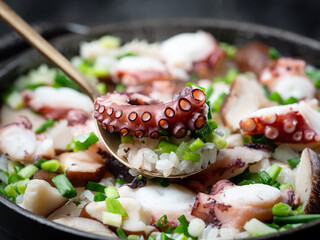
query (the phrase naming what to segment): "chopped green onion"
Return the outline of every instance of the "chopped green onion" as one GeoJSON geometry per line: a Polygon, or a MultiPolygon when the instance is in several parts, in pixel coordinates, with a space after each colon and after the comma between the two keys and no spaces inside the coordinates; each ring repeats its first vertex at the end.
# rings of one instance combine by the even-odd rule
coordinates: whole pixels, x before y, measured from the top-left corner
{"type": "Polygon", "coordinates": [[[152,236],[149,235],[147,240],[156,240],[156,238],[152,236]]]}
{"type": "Polygon", "coordinates": [[[121,226],[122,222],[122,216],[119,214],[104,211],[103,213],[102,211],[102,220],[103,224],[107,224],[107,225],[119,228],[121,226]]]}
{"type": "Polygon", "coordinates": [[[16,190],[16,189],[13,184],[8,184],[10,185],[7,185],[4,189],[5,192],[8,197],[14,197],[14,198],[18,196],[18,194],[16,190]]]}
{"type": "Polygon", "coordinates": [[[212,120],[212,113],[211,102],[210,101],[206,101],[206,103],[208,107],[208,111],[207,116],[208,120],[212,120]]]}
{"type": "Polygon", "coordinates": [[[124,217],[127,217],[128,215],[127,213],[121,204],[117,199],[113,198],[106,198],[105,202],[106,204],[107,211],[111,213],[118,214],[119,214],[124,217]]]}
{"type": "Polygon", "coordinates": [[[37,134],[39,134],[47,130],[48,128],[53,126],[55,122],[54,119],[49,119],[39,127],[35,132],[37,134]]]}
{"type": "Polygon", "coordinates": [[[166,141],[160,141],[160,142],[157,149],[155,149],[155,151],[163,153],[167,153],[174,152],[177,150],[178,146],[174,144],[170,143],[166,141]]]}
{"type": "Polygon", "coordinates": [[[104,36],[99,39],[99,43],[104,47],[109,49],[112,48],[117,48],[119,47],[121,43],[121,39],[117,37],[109,35],[105,35],[107,36],[104,36]]]}
{"type": "Polygon", "coordinates": [[[5,99],[5,103],[11,108],[15,110],[20,109],[24,107],[24,102],[19,92],[15,91],[12,91],[7,95],[5,99]]]}
{"type": "Polygon", "coordinates": [[[199,138],[198,138],[195,140],[188,146],[191,151],[193,152],[197,150],[203,146],[204,146],[205,143],[199,138]]]}
{"type": "Polygon", "coordinates": [[[117,187],[111,186],[109,186],[105,188],[105,193],[108,198],[114,198],[116,199],[120,197],[120,196],[116,188],[117,187]]]}
{"type": "Polygon", "coordinates": [[[182,158],[186,160],[188,160],[194,162],[200,162],[201,159],[200,154],[189,152],[186,151],[182,152],[182,158]]]}
{"type": "Polygon", "coordinates": [[[120,83],[121,84],[117,84],[115,88],[115,91],[119,92],[123,92],[126,88],[126,86],[125,85],[120,83]]]}
{"type": "Polygon", "coordinates": [[[160,228],[163,228],[167,226],[168,225],[167,216],[168,215],[163,215],[163,216],[159,218],[157,222],[157,226],[160,228]]]}
{"type": "Polygon", "coordinates": [[[101,82],[97,84],[96,85],[97,89],[103,94],[106,94],[107,92],[107,87],[106,83],[102,82],[101,82]]]}
{"type": "Polygon", "coordinates": [[[224,100],[227,95],[226,93],[221,93],[218,97],[212,104],[211,109],[213,112],[217,112],[219,111],[222,104],[224,100]]]}
{"type": "Polygon", "coordinates": [[[105,190],[106,186],[100,184],[95,182],[91,182],[89,181],[86,186],[85,189],[88,190],[92,191],[97,192],[105,193],[105,190]]]}
{"type": "Polygon", "coordinates": [[[182,142],[178,147],[176,151],[175,152],[178,158],[181,159],[182,159],[182,154],[184,151],[188,151],[188,147],[189,148],[187,143],[186,142],[182,142]]]}
{"type": "Polygon", "coordinates": [[[128,52],[130,53],[125,53],[117,56],[118,61],[119,60],[125,57],[134,56],[138,56],[136,54],[132,53],[128,52]]]}
{"type": "Polygon", "coordinates": [[[269,50],[269,57],[272,59],[277,59],[281,56],[280,55],[277,49],[272,47],[270,47],[269,50]]]}
{"type": "Polygon", "coordinates": [[[283,102],[284,105],[293,104],[298,102],[298,99],[292,96],[290,97],[283,102]]]}
{"type": "Polygon", "coordinates": [[[73,149],[74,152],[84,150],[86,150],[92,145],[99,141],[99,138],[94,134],[96,133],[92,132],[90,133],[82,134],[74,137],[72,138],[72,142],[67,145],[67,148],[72,149],[73,149]]]}
{"type": "Polygon", "coordinates": [[[280,173],[282,169],[281,167],[275,164],[273,164],[270,168],[268,172],[269,176],[272,178],[270,182],[269,182],[271,185],[275,183],[276,179],[280,173]]]}
{"type": "Polygon", "coordinates": [[[27,184],[31,181],[28,179],[24,179],[26,180],[19,181],[14,184],[15,187],[19,194],[24,194],[27,187],[27,184]]]}
{"type": "Polygon", "coordinates": [[[272,92],[269,97],[270,100],[273,101],[280,103],[278,104],[283,104],[283,100],[279,93],[277,92],[272,92]]]}
{"type": "Polygon", "coordinates": [[[281,189],[279,190],[287,189],[285,188],[290,187],[292,190],[293,188],[292,184],[288,183],[284,183],[286,184],[281,184],[279,188],[281,189]]]}
{"type": "Polygon", "coordinates": [[[189,233],[188,231],[189,223],[184,215],[181,215],[178,219],[181,225],[178,225],[174,231],[174,233],[184,234],[185,235],[192,238],[193,239],[189,233]]]}
{"type": "Polygon", "coordinates": [[[216,122],[212,121],[208,121],[207,123],[202,129],[198,130],[192,132],[192,136],[196,137],[194,138],[199,138],[204,141],[211,135],[212,135],[212,133],[218,126],[218,124],[216,122]]]}
{"type": "Polygon", "coordinates": [[[8,184],[8,180],[10,175],[9,176],[8,172],[4,171],[0,171],[0,181],[6,185],[8,184]]]}
{"type": "Polygon", "coordinates": [[[222,149],[226,147],[227,144],[225,139],[219,135],[214,132],[212,132],[212,134],[207,138],[207,142],[213,142],[218,149],[222,149]]]}
{"type": "Polygon", "coordinates": [[[19,181],[20,179],[21,178],[16,175],[10,175],[8,179],[8,184],[15,183],[19,181]]]}
{"type": "Polygon", "coordinates": [[[117,230],[116,231],[119,237],[119,238],[126,239],[127,237],[123,230],[121,228],[117,228],[117,230]]]}
{"type": "Polygon", "coordinates": [[[276,145],[272,142],[267,139],[263,134],[255,134],[257,135],[252,135],[251,138],[251,142],[254,143],[259,143],[269,146],[274,149],[275,148],[278,146],[276,145]]]}
{"type": "Polygon", "coordinates": [[[40,167],[42,163],[46,162],[47,160],[43,158],[41,158],[38,162],[34,164],[36,167],[40,167]]]}
{"type": "Polygon", "coordinates": [[[320,219],[320,214],[305,214],[301,215],[295,215],[282,217],[280,216],[274,216],[273,221],[278,224],[284,224],[282,223],[288,224],[303,223],[315,220],[320,219]]]}
{"type": "Polygon", "coordinates": [[[171,182],[170,178],[164,178],[154,177],[156,178],[151,178],[150,181],[151,181],[162,187],[167,187],[169,186],[171,182]]]}
{"type": "Polygon", "coordinates": [[[115,183],[121,184],[121,185],[129,183],[127,182],[126,181],[119,178],[115,178],[115,183]]]}
{"type": "Polygon", "coordinates": [[[60,162],[57,160],[53,159],[48,161],[47,161],[41,164],[41,168],[44,170],[52,172],[56,172],[59,168],[60,166],[60,162]]]}
{"type": "Polygon", "coordinates": [[[306,71],[306,75],[310,78],[318,89],[319,91],[320,87],[320,69],[311,69],[306,71]]]}
{"type": "Polygon", "coordinates": [[[58,70],[57,70],[55,78],[55,87],[66,87],[71,88],[78,91],[80,90],[79,86],[74,82],[69,79],[62,71],[58,70]]]}
{"type": "Polygon", "coordinates": [[[281,202],[276,204],[275,204],[272,209],[272,211],[273,215],[278,216],[288,216],[293,215],[293,211],[291,207],[287,204],[281,202]]]}
{"type": "Polygon", "coordinates": [[[127,238],[127,239],[132,240],[139,240],[140,239],[139,235],[129,235],[127,238]]]}
{"type": "Polygon", "coordinates": [[[16,175],[18,171],[20,171],[24,166],[18,162],[12,161],[9,160],[8,163],[8,171],[9,175],[16,175]]]}
{"type": "Polygon", "coordinates": [[[0,194],[4,196],[5,197],[7,197],[7,195],[5,191],[3,186],[0,185],[0,194]]]}
{"type": "Polygon", "coordinates": [[[209,99],[213,93],[214,91],[213,85],[210,85],[209,87],[205,89],[206,100],[207,99],[209,99]]]}
{"type": "Polygon", "coordinates": [[[38,172],[38,168],[34,165],[31,164],[27,166],[22,169],[18,172],[18,176],[22,178],[23,179],[28,179],[32,177],[37,170],[38,172]]]}
{"type": "Polygon", "coordinates": [[[103,201],[108,197],[104,196],[106,195],[100,192],[97,192],[94,196],[94,201],[96,202],[103,201]]]}
{"type": "Polygon", "coordinates": [[[259,174],[260,177],[263,184],[269,184],[272,180],[272,179],[266,171],[261,171],[259,174]]]}
{"type": "Polygon", "coordinates": [[[161,232],[160,239],[161,240],[173,240],[173,239],[167,236],[165,232],[161,232]]]}
{"type": "Polygon", "coordinates": [[[300,157],[298,157],[296,158],[288,159],[288,161],[287,159],[288,163],[293,170],[300,162],[300,157]]]}
{"type": "Polygon", "coordinates": [[[243,144],[246,144],[251,142],[251,136],[249,135],[242,135],[242,138],[243,144]]]}
{"type": "Polygon", "coordinates": [[[61,174],[57,176],[52,178],[52,181],[57,188],[61,195],[66,198],[70,198],[69,199],[74,197],[77,196],[77,193],[75,189],[69,180],[64,174],[61,174]]]}
{"type": "Polygon", "coordinates": [[[181,224],[182,225],[188,227],[189,225],[189,223],[186,218],[185,215],[180,215],[182,216],[178,217],[178,219],[181,224]]]}
{"type": "Polygon", "coordinates": [[[276,229],[271,227],[266,224],[255,218],[252,218],[252,219],[246,222],[244,226],[244,228],[247,232],[251,234],[251,236],[257,236],[264,235],[277,232],[277,230],[276,229]]]}
{"type": "Polygon", "coordinates": [[[220,48],[225,52],[227,57],[231,59],[234,58],[235,55],[237,51],[237,47],[228,43],[222,42],[219,43],[219,48],[220,48]]]}
{"type": "Polygon", "coordinates": [[[280,227],[278,231],[282,231],[293,228],[298,227],[302,225],[302,223],[298,223],[294,224],[287,224],[281,227],[280,227]]]}
{"type": "Polygon", "coordinates": [[[135,142],[132,135],[128,135],[126,136],[121,136],[121,143],[126,144],[134,144],[135,142]]]}
{"type": "Polygon", "coordinates": [[[197,84],[192,82],[188,82],[185,86],[188,87],[189,86],[193,86],[197,88],[198,88],[204,92],[205,92],[205,88],[200,86],[197,84]]]}

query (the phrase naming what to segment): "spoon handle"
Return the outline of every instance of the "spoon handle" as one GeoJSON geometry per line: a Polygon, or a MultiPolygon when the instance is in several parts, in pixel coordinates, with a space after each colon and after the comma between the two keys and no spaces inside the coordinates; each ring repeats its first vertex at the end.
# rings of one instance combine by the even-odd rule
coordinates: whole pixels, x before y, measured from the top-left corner
{"type": "Polygon", "coordinates": [[[33,46],[37,49],[47,58],[67,75],[71,79],[90,97],[92,101],[101,94],[99,90],[95,87],[93,83],[82,74],[78,69],[74,67],[68,59],[67,59],[40,35],[27,23],[20,17],[6,4],[1,0],[0,1],[0,18],[4,21],[9,25],[26,40],[33,46]]]}

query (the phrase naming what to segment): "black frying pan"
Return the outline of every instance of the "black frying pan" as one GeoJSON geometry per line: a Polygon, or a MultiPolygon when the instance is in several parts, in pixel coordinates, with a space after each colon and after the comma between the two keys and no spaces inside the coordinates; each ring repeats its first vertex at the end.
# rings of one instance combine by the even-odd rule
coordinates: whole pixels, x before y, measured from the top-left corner
{"type": "MultiPolygon", "coordinates": [[[[200,29],[212,33],[218,40],[234,44],[239,46],[254,40],[261,41],[270,46],[277,48],[283,56],[299,57],[304,59],[310,64],[320,68],[320,42],[291,33],[273,28],[252,24],[221,20],[196,18],[194,19],[180,19],[150,20],[123,22],[110,24],[93,28],[86,34],[82,35],[76,34],[66,34],[52,41],[55,47],[62,52],[65,56],[70,57],[77,55],[79,48],[79,43],[97,38],[105,34],[111,34],[120,37],[124,42],[132,40],[133,38],[146,39],[150,42],[163,40],[179,33],[186,32],[193,32],[200,29]]],[[[66,227],[47,220],[44,218],[33,214],[23,209],[1,196],[0,197],[0,239],[66,239],[71,240],[75,239],[79,240],[84,239],[106,239],[99,236],[66,227]]],[[[48,63],[47,60],[34,50],[28,50],[19,55],[12,58],[0,67],[0,93],[3,93],[8,87],[19,75],[24,74],[29,70],[38,66],[43,62],[48,63]]],[[[274,234],[253,238],[254,239],[289,239],[310,236],[316,237],[320,232],[320,219],[303,225],[297,228],[274,234]]],[[[0,50],[6,48],[6,46],[1,46],[0,50]]]]}

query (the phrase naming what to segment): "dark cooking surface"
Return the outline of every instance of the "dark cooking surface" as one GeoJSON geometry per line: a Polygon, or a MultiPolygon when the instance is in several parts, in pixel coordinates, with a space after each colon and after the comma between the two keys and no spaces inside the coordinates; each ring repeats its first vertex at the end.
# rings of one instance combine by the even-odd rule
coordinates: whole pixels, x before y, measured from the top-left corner
{"type": "MultiPolygon", "coordinates": [[[[105,33],[114,34],[122,38],[124,42],[129,41],[135,37],[148,39],[150,41],[163,40],[177,33],[194,31],[198,29],[202,29],[210,32],[219,40],[237,44],[240,45],[255,39],[260,40],[271,46],[278,48],[283,55],[303,57],[306,61],[319,67],[320,45],[318,42],[286,32],[254,25],[208,19],[189,20],[189,19],[156,21],[133,22],[107,25],[96,28],[88,36],[74,35],[64,36],[54,42],[56,47],[68,57],[74,56],[78,51],[79,41],[93,39],[98,37],[105,33]]],[[[24,210],[0,196],[0,239],[74,239],[100,239],[100,238],[75,230],[66,228],[48,221],[43,218],[30,213],[24,210]]],[[[0,93],[19,75],[25,73],[31,68],[38,66],[44,59],[36,51],[32,50],[18,57],[0,69],[0,93]]],[[[291,239],[294,237],[304,237],[308,235],[318,235],[319,231],[320,221],[315,221],[298,228],[287,231],[280,235],[278,232],[274,237],[279,236],[283,239],[291,239]]],[[[270,239],[270,235],[266,235],[257,239],[270,239]]]]}

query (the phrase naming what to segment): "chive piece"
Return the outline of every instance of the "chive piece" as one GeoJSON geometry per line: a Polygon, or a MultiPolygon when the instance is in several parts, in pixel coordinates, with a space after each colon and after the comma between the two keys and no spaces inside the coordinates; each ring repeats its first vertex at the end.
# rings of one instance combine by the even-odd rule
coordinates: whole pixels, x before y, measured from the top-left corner
{"type": "Polygon", "coordinates": [[[183,234],[181,234],[176,238],[174,239],[177,240],[188,240],[188,237],[182,233],[183,234]]]}
{"type": "Polygon", "coordinates": [[[213,112],[217,112],[219,111],[222,104],[224,100],[227,95],[226,93],[221,93],[218,97],[212,104],[211,109],[213,112]]]}
{"type": "Polygon", "coordinates": [[[117,187],[111,186],[109,186],[105,188],[105,193],[108,198],[114,198],[116,199],[120,197],[120,196],[116,188],[117,187]]]}
{"type": "Polygon", "coordinates": [[[175,152],[178,158],[181,159],[182,159],[182,154],[184,151],[188,151],[188,144],[184,142],[182,142],[178,147],[176,151],[175,152]]]}
{"type": "Polygon", "coordinates": [[[161,240],[173,240],[173,239],[167,236],[165,232],[161,232],[160,239],[161,240]]]}
{"type": "Polygon", "coordinates": [[[182,225],[188,227],[189,225],[189,223],[186,218],[185,215],[181,215],[178,219],[181,224],[182,225]]]}
{"type": "Polygon", "coordinates": [[[300,162],[300,157],[298,157],[296,158],[288,159],[288,161],[287,159],[288,163],[293,170],[300,162]]]}
{"type": "Polygon", "coordinates": [[[64,174],[61,174],[57,176],[52,178],[52,181],[57,188],[61,195],[64,197],[69,199],[74,197],[77,196],[77,193],[75,189],[69,180],[64,174]]]}
{"type": "Polygon", "coordinates": [[[210,120],[212,120],[212,110],[211,106],[212,106],[210,101],[206,101],[206,104],[208,107],[207,119],[210,120]]]}
{"type": "Polygon", "coordinates": [[[278,59],[280,56],[280,54],[276,48],[270,47],[269,50],[269,57],[272,59],[278,59]]]}
{"type": "Polygon", "coordinates": [[[94,201],[96,202],[103,201],[108,197],[104,196],[106,195],[100,192],[97,192],[94,196],[94,201]]]}
{"type": "Polygon", "coordinates": [[[290,187],[292,190],[293,188],[292,184],[288,183],[284,183],[286,184],[281,184],[279,188],[281,189],[279,190],[287,189],[285,188],[290,187]]]}
{"type": "Polygon", "coordinates": [[[92,191],[97,192],[105,193],[105,188],[107,187],[95,182],[91,182],[89,181],[86,186],[85,189],[88,190],[92,191]]]}
{"type": "Polygon", "coordinates": [[[287,224],[279,228],[279,231],[283,231],[289,229],[301,226],[303,224],[301,223],[297,223],[295,224],[287,224]]]}
{"type": "Polygon", "coordinates": [[[163,153],[167,153],[174,152],[177,150],[178,146],[174,144],[170,143],[166,141],[160,141],[160,142],[157,149],[155,149],[155,151],[163,153]]]}
{"type": "Polygon", "coordinates": [[[156,238],[152,236],[149,235],[147,240],[156,240],[156,238]]]}
{"type": "Polygon", "coordinates": [[[19,194],[24,194],[27,187],[27,184],[31,181],[28,179],[24,179],[26,180],[19,181],[14,184],[15,187],[19,194]]]}
{"type": "Polygon", "coordinates": [[[83,134],[76,136],[72,138],[72,142],[67,145],[67,148],[71,149],[75,152],[83,150],[86,150],[92,145],[99,141],[99,138],[96,136],[94,132],[90,132],[92,133],[83,134]]]}
{"type": "Polygon", "coordinates": [[[41,169],[52,172],[56,172],[59,168],[60,166],[60,162],[57,160],[54,159],[47,161],[41,164],[41,169]]]}
{"type": "Polygon", "coordinates": [[[102,82],[101,82],[97,84],[96,85],[97,89],[103,94],[106,94],[107,92],[107,87],[106,83],[102,82]]]}
{"type": "Polygon", "coordinates": [[[151,181],[162,187],[167,187],[169,186],[171,182],[170,178],[164,178],[154,177],[156,178],[151,178],[150,181],[151,181]]]}
{"type": "Polygon", "coordinates": [[[216,122],[212,121],[208,121],[207,123],[202,129],[198,130],[192,132],[193,137],[198,138],[199,138],[204,141],[212,134],[213,130],[217,128],[218,126],[218,124],[216,122]]]}
{"type": "Polygon", "coordinates": [[[114,48],[118,48],[121,44],[121,39],[119,37],[108,35],[104,35],[106,36],[102,36],[99,40],[99,43],[104,47],[110,49],[114,48]]]}
{"type": "Polygon", "coordinates": [[[283,105],[284,102],[281,96],[278,92],[272,92],[269,97],[270,100],[273,101],[277,102],[282,105],[283,105]]]}
{"type": "Polygon", "coordinates": [[[126,239],[127,237],[123,230],[121,228],[117,228],[116,233],[117,231],[118,236],[123,239],[126,239]]]}
{"type": "Polygon", "coordinates": [[[249,135],[242,135],[242,138],[243,144],[246,144],[251,142],[251,136],[249,135]]]}
{"type": "Polygon", "coordinates": [[[115,88],[115,91],[119,92],[123,92],[126,88],[126,86],[120,83],[121,84],[117,84],[115,88]]]}
{"type": "Polygon", "coordinates": [[[18,162],[12,161],[9,160],[7,166],[8,170],[8,174],[11,175],[16,175],[18,171],[20,171],[24,166],[18,162]]]}
{"type": "Polygon", "coordinates": [[[210,98],[214,91],[213,85],[210,85],[209,87],[205,89],[206,99],[209,99],[210,98]]]}
{"type": "Polygon", "coordinates": [[[282,169],[281,167],[275,164],[273,164],[270,168],[268,172],[269,176],[273,179],[269,182],[271,185],[275,183],[276,179],[280,173],[282,169]]]}
{"type": "Polygon", "coordinates": [[[14,197],[14,198],[18,196],[18,194],[13,184],[11,184],[7,185],[4,189],[5,193],[6,193],[7,197],[14,197]]]}
{"type": "Polygon", "coordinates": [[[79,86],[74,82],[69,79],[62,71],[58,70],[57,69],[55,80],[55,86],[58,87],[66,87],[71,88],[78,91],[80,90],[79,86]]]}
{"type": "Polygon", "coordinates": [[[191,151],[193,152],[197,150],[203,146],[204,146],[205,143],[199,138],[198,138],[195,140],[188,146],[191,151]]]}
{"type": "Polygon", "coordinates": [[[15,90],[13,90],[5,96],[5,102],[10,108],[15,110],[20,109],[24,107],[24,102],[19,92],[15,90]]]}
{"type": "Polygon", "coordinates": [[[21,178],[16,175],[10,175],[8,179],[8,184],[15,183],[19,181],[20,179],[21,178]]]}
{"type": "Polygon", "coordinates": [[[163,228],[167,226],[168,224],[167,215],[163,215],[163,216],[159,218],[157,222],[157,226],[160,228],[163,228]]]}
{"type": "Polygon", "coordinates": [[[47,160],[43,158],[41,158],[38,162],[34,164],[36,167],[40,167],[42,163],[46,162],[47,160]]]}
{"type": "Polygon", "coordinates": [[[121,136],[121,143],[126,144],[134,144],[135,142],[132,135],[128,135],[126,136],[121,136]]]}
{"type": "Polygon", "coordinates": [[[104,211],[103,213],[102,211],[102,222],[105,224],[115,227],[119,228],[121,226],[122,222],[122,216],[119,214],[108,212],[104,211]]]}
{"type": "Polygon", "coordinates": [[[198,88],[204,92],[205,92],[205,88],[200,86],[197,84],[192,82],[188,82],[185,86],[188,87],[189,86],[193,86],[197,88],[198,88]]]}
{"type": "Polygon", "coordinates": [[[219,43],[219,48],[221,48],[225,53],[227,57],[231,59],[234,58],[235,55],[237,51],[237,47],[228,43],[222,42],[219,43]]]}
{"type": "Polygon", "coordinates": [[[213,142],[218,149],[222,149],[226,147],[226,143],[227,144],[225,139],[219,135],[214,132],[212,132],[212,134],[205,140],[208,142],[213,142]]]}
{"type": "Polygon", "coordinates": [[[185,235],[192,238],[193,239],[189,233],[188,230],[189,223],[184,215],[181,215],[178,219],[181,224],[182,225],[178,225],[174,231],[174,233],[184,234],[185,235]]]}
{"type": "Polygon", "coordinates": [[[127,238],[127,239],[132,240],[139,240],[140,239],[139,235],[129,235],[127,238]]]}
{"type": "Polygon", "coordinates": [[[292,96],[290,97],[283,102],[284,105],[293,104],[298,102],[298,99],[292,96]]]}
{"type": "Polygon", "coordinates": [[[39,134],[45,131],[50,127],[54,125],[55,122],[54,119],[49,119],[41,125],[35,132],[37,134],[39,134]]]}
{"type": "Polygon", "coordinates": [[[320,87],[320,69],[311,69],[307,71],[306,70],[306,75],[310,78],[318,89],[319,91],[320,87]]]}
{"type": "Polygon", "coordinates": [[[260,177],[263,184],[268,184],[270,183],[272,179],[266,171],[261,171],[259,174],[260,177]]]}
{"type": "Polygon", "coordinates": [[[291,207],[287,204],[281,202],[276,204],[275,204],[272,209],[272,211],[273,215],[278,216],[283,216],[281,217],[293,215],[293,211],[291,207]]]}
{"type": "Polygon", "coordinates": [[[123,185],[123,184],[127,184],[129,182],[126,182],[126,181],[119,178],[115,178],[114,182],[115,180],[115,184],[116,183],[123,185]]]}
{"type": "Polygon", "coordinates": [[[18,176],[22,178],[23,179],[28,179],[32,177],[37,170],[38,172],[38,168],[35,166],[31,164],[27,166],[22,169],[18,172],[18,176]]]}
{"type": "Polygon", "coordinates": [[[117,199],[111,198],[106,198],[105,202],[106,204],[107,211],[111,213],[118,214],[119,214],[124,217],[127,217],[128,215],[127,213],[121,204],[117,199]]]}
{"type": "Polygon", "coordinates": [[[201,156],[200,158],[200,154],[190,152],[184,151],[182,154],[182,158],[186,160],[188,160],[194,162],[200,162],[201,156]]]}
{"type": "Polygon", "coordinates": [[[125,53],[117,56],[118,61],[119,60],[125,57],[132,56],[138,56],[136,54],[132,53],[128,52],[130,53],[125,53]]]}
{"type": "Polygon", "coordinates": [[[320,219],[320,214],[303,214],[301,215],[295,215],[282,217],[280,216],[274,216],[273,221],[277,224],[284,224],[282,223],[291,224],[300,223],[304,223],[315,220],[320,219]]]}
{"type": "Polygon", "coordinates": [[[1,184],[0,187],[0,194],[4,196],[5,197],[7,197],[7,195],[5,191],[5,189],[1,184]]]}
{"type": "Polygon", "coordinates": [[[4,171],[1,171],[0,174],[0,181],[6,185],[8,184],[8,180],[10,175],[9,176],[8,172],[4,171]]]}

